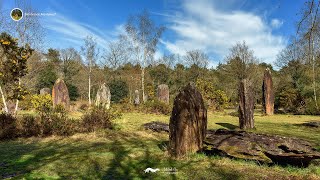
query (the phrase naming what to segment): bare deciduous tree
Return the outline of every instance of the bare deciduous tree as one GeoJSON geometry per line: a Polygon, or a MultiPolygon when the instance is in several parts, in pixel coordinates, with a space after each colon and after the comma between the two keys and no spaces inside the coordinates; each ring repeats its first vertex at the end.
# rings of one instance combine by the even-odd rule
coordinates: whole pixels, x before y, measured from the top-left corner
{"type": "Polygon", "coordinates": [[[320,27],[318,15],[319,5],[320,7],[320,1],[310,0],[306,2],[306,6],[302,13],[302,17],[299,23],[298,24],[297,32],[298,36],[300,36],[299,42],[302,43],[304,42],[302,41],[306,41],[307,49],[307,58],[312,67],[313,90],[313,94],[315,103],[317,110],[319,110],[317,99],[316,84],[316,78],[317,74],[316,69],[317,64],[315,56],[317,52],[317,48],[319,52],[319,47],[320,46],[316,47],[318,43],[316,45],[315,41],[319,42],[320,41],[320,37],[319,35],[320,31],[320,27]]]}
{"type": "Polygon", "coordinates": [[[187,52],[184,58],[186,63],[186,64],[190,66],[195,65],[201,68],[206,68],[208,66],[209,60],[208,56],[203,52],[200,50],[192,50],[187,52]]]}
{"type": "Polygon", "coordinates": [[[149,13],[147,11],[143,11],[142,13],[135,16],[130,17],[126,25],[126,34],[123,36],[126,40],[130,48],[129,48],[133,55],[134,60],[140,63],[141,67],[141,86],[142,90],[143,102],[147,100],[145,93],[144,81],[145,75],[145,68],[147,65],[147,61],[154,58],[154,54],[156,50],[156,47],[161,36],[165,28],[161,26],[156,26],[150,17],[149,13]]]}
{"type": "Polygon", "coordinates": [[[104,60],[103,64],[108,66],[114,70],[116,69],[126,62],[129,58],[129,53],[127,52],[127,48],[125,42],[120,38],[119,40],[111,42],[108,45],[108,49],[107,49],[102,57],[104,60]]]}

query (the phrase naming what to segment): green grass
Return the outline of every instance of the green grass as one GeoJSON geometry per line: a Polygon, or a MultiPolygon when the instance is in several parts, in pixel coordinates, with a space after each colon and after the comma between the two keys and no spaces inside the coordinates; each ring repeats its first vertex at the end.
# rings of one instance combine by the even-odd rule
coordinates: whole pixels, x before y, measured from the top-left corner
{"type": "MultiPolygon", "coordinates": [[[[171,159],[166,152],[161,150],[160,146],[165,144],[164,142],[168,140],[168,135],[164,133],[157,133],[145,130],[140,126],[146,122],[155,121],[169,122],[169,116],[134,113],[127,113],[120,119],[114,121],[119,130],[109,130],[86,134],[78,134],[68,137],[29,138],[10,141],[5,141],[0,143],[0,176],[8,177],[12,175],[14,179],[131,179],[320,179],[320,167],[313,165],[307,168],[288,167],[260,165],[251,161],[239,160],[234,160],[218,156],[208,157],[202,154],[194,154],[180,160],[171,159]],[[152,174],[145,174],[143,170],[148,167],[159,168],[159,172],[152,174]],[[177,168],[176,174],[171,174],[164,172],[164,168],[177,168]]],[[[262,116],[258,113],[255,117],[256,121],[256,128],[255,132],[297,137],[305,139],[320,147],[320,131],[316,129],[303,127],[295,125],[312,120],[320,121],[320,116],[298,116],[288,115],[262,116]]],[[[237,128],[239,118],[228,115],[228,113],[210,113],[208,117],[208,129],[227,128],[237,128]]],[[[74,116],[78,117],[80,116],[77,112],[74,116]]]]}

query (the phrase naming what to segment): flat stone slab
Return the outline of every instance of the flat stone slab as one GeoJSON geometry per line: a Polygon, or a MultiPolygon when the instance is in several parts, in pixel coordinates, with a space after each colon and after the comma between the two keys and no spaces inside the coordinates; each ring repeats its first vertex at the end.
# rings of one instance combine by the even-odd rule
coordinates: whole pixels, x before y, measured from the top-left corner
{"type": "Polygon", "coordinates": [[[165,123],[153,121],[149,123],[147,123],[143,125],[145,129],[149,129],[156,132],[165,132],[169,133],[169,125],[165,123]]]}
{"type": "Polygon", "coordinates": [[[318,121],[312,121],[310,122],[302,123],[303,126],[314,127],[315,128],[319,128],[320,126],[320,122],[318,121]]]}
{"type": "MultiPolygon", "coordinates": [[[[203,150],[206,154],[216,154],[227,157],[258,161],[256,162],[271,164],[290,165],[302,167],[307,167],[313,159],[320,159],[320,152],[316,151],[309,142],[296,138],[287,137],[272,135],[259,134],[242,131],[235,131],[223,129],[219,129],[217,130],[206,130],[206,138],[204,142],[205,146],[203,150]]],[[[149,129],[158,132],[169,132],[169,128],[168,124],[153,121],[144,125],[145,129],[149,129]]]]}

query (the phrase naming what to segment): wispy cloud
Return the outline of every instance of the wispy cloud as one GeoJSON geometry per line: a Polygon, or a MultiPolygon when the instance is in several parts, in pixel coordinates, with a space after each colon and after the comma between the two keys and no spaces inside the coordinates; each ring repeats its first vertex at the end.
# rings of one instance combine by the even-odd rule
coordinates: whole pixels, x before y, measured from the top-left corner
{"type": "Polygon", "coordinates": [[[102,31],[88,24],[81,23],[70,19],[59,14],[57,14],[57,15],[53,17],[47,18],[44,20],[44,26],[45,28],[58,34],[62,37],[69,41],[73,42],[77,42],[82,41],[87,36],[92,36],[97,41],[98,45],[102,47],[106,47],[108,43],[108,41],[113,38],[102,31]]]}
{"type": "Polygon", "coordinates": [[[176,33],[176,38],[174,41],[170,40],[162,40],[161,43],[163,43],[170,52],[175,53],[184,54],[187,50],[196,49],[201,49],[221,59],[227,55],[230,47],[238,42],[246,41],[250,48],[255,51],[255,55],[263,61],[270,63],[274,61],[279,50],[285,47],[286,43],[286,39],[284,37],[273,34],[273,30],[281,26],[281,21],[271,23],[271,25],[260,16],[251,12],[241,11],[235,11],[224,9],[220,9],[216,8],[216,1],[207,1],[201,0],[199,1],[192,0],[188,1],[183,1],[182,6],[183,11],[181,15],[176,15],[173,17],[167,18],[170,24],[168,28],[176,33]]]}
{"type": "Polygon", "coordinates": [[[272,19],[271,22],[271,26],[276,29],[281,27],[283,23],[284,22],[278,19],[272,19]]]}

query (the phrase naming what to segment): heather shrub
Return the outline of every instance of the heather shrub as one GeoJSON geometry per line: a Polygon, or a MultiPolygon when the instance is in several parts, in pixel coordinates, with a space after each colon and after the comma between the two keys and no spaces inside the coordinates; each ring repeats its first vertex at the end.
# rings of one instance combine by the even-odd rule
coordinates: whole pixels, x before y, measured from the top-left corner
{"type": "Polygon", "coordinates": [[[145,113],[149,113],[162,114],[169,115],[171,112],[172,108],[167,104],[163,102],[156,100],[150,100],[152,101],[147,101],[143,106],[143,110],[145,113]]]}
{"type": "Polygon", "coordinates": [[[10,114],[9,114],[4,113],[0,114],[0,139],[10,139],[15,138],[19,135],[19,131],[17,127],[17,119],[10,114]]]}
{"type": "Polygon", "coordinates": [[[107,109],[101,106],[96,106],[89,110],[82,118],[82,127],[83,131],[87,132],[91,132],[95,131],[99,129],[112,129],[113,127],[112,121],[115,119],[119,118],[121,117],[121,113],[113,109],[107,109]]]}

